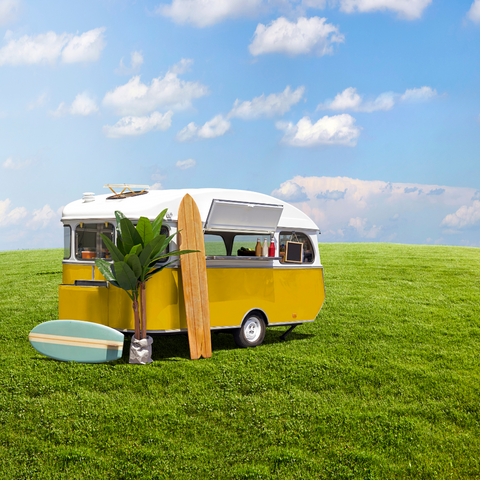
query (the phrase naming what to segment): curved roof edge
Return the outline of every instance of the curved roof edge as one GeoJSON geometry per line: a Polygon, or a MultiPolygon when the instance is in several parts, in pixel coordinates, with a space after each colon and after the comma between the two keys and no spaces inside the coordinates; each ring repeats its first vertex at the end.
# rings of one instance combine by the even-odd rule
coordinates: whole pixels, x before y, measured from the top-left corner
{"type": "Polygon", "coordinates": [[[313,220],[300,210],[290,204],[269,195],[249,191],[228,189],[205,188],[198,189],[151,190],[147,194],[121,199],[107,199],[111,194],[93,196],[93,201],[77,200],[66,205],[63,210],[62,217],[62,222],[93,219],[104,220],[115,220],[115,210],[121,211],[127,217],[136,220],[142,215],[153,220],[163,209],[167,208],[170,215],[166,221],[176,221],[178,217],[178,209],[181,201],[185,194],[190,194],[198,206],[203,223],[205,224],[213,199],[251,203],[259,203],[284,206],[277,227],[292,229],[305,229],[319,231],[318,227],[313,220]]]}

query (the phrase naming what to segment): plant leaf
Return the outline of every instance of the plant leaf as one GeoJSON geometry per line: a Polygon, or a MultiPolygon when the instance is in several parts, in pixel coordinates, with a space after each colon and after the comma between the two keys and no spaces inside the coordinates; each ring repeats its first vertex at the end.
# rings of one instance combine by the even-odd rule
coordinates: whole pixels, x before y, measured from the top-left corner
{"type": "Polygon", "coordinates": [[[142,273],[142,266],[141,264],[138,256],[134,254],[129,254],[125,256],[125,260],[124,260],[131,269],[137,278],[138,279],[141,277],[142,273]]]}
{"type": "Polygon", "coordinates": [[[108,249],[110,253],[113,260],[117,262],[119,261],[123,261],[124,260],[124,256],[120,250],[108,237],[101,233],[100,234],[101,238],[102,238],[105,245],[108,249]]]}
{"type": "Polygon", "coordinates": [[[115,263],[115,274],[118,283],[123,290],[135,292],[138,288],[138,278],[128,264],[122,261],[115,263]]]}
{"type": "Polygon", "coordinates": [[[112,272],[111,268],[111,264],[102,259],[95,259],[95,264],[100,272],[108,282],[116,282],[116,279],[112,272]]]}
{"type": "MultiPolygon", "coordinates": [[[[158,255],[151,260],[149,264],[149,268],[150,268],[163,258],[166,258],[174,256],[179,256],[184,254],[200,252],[197,250],[184,250],[180,251],[178,250],[176,251],[170,252],[162,255],[158,255]]],[[[171,265],[170,264],[178,261],[180,260],[179,258],[177,259],[172,260],[172,262],[167,263],[163,266],[171,265]]]]}
{"type": "Polygon", "coordinates": [[[142,244],[144,247],[142,239],[135,228],[132,222],[127,218],[123,218],[120,222],[121,233],[122,241],[124,245],[125,251],[130,252],[132,247],[138,244],[142,244]]]}
{"type": "Polygon", "coordinates": [[[158,236],[160,234],[164,216],[166,215],[168,209],[164,209],[154,220],[152,223],[152,228],[154,237],[158,236]]]}
{"type": "Polygon", "coordinates": [[[151,278],[154,274],[158,273],[164,269],[168,264],[166,264],[162,266],[154,269],[148,272],[145,276],[145,281],[146,281],[151,278]]]}
{"type": "Polygon", "coordinates": [[[124,255],[129,252],[127,252],[125,251],[123,243],[121,239],[120,233],[117,233],[117,246],[121,253],[124,255]]]}
{"type": "Polygon", "coordinates": [[[165,236],[159,235],[146,245],[141,253],[139,258],[142,265],[147,265],[151,259],[156,254],[155,252],[157,248],[162,246],[165,240],[165,236]]]}
{"type": "Polygon", "coordinates": [[[154,237],[152,226],[152,225],[149,219],[145,217],[140,217],[140,218],[137,224],[136,229],[138,233],[142,239],[143,243],[143,245],[147,245],[154,237]]]}
{"type": "Polygon", "coordinates": [[[167,249],[167,248],[171,241],[180,231],[178,231],[174,233],[167,238],[165,238],[164,245],[159,247],[154,253],[154,256],[158,255],[157,254],[162,252],[167,249]]]}
{"type": "Polygon", "coordinates": [[[121,220],[125,218],[126,218],[124,214],[123,213],[119,211],[115,211],[116,223],[116,229],[119,235],[121,235],[120,224],[121,220]]]}
{"type": "Polygon", "coordinates": [[[134,246],[133,246],[129,253],[130,254],[134,254],[138,256],[142,252],[143,248],[141,244],[139,244],[134,246]]]}
{"type": "Polygon", "coordinates": [[[163,237],[164,239],[164,244],[159,246],[155,248],[153,252],[153,256],[155,256],[167,249],[167,248],[171,241],[179,232],[176,232],[166,238],[165,236],[161,235],[155,238],[158,238],[163,237]]]}

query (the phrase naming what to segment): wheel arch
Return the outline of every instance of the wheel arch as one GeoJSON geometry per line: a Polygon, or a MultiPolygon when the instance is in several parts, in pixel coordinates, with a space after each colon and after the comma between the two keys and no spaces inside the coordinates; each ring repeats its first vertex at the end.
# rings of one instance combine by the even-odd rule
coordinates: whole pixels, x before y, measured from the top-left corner
{"type": "Polygon", "coordinates": [[[259,308],[253,308],[248,311],[245,314],[242,319],[240,326],[244,324],[243,323],[247,317],[253,314],[257,314],[263,319],[267,328],[269,324],[269,320],[267,315],[263,309],[259,308]]]}

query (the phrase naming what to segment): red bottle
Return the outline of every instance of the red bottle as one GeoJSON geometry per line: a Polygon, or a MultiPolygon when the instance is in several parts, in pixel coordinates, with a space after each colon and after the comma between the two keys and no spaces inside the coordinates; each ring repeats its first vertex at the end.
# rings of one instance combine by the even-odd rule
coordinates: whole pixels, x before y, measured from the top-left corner
{"type": "Polygon", "coordinates": [[[268,256],[271,257],[275,257],[275,247],[273,239],[272,239],[269,247],[268,256]]]}

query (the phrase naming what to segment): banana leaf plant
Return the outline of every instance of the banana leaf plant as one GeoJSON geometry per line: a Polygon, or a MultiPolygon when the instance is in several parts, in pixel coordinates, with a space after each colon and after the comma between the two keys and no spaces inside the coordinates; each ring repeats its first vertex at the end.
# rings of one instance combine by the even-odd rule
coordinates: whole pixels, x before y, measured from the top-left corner
{"type": "Polygon", "coordinates": [[[147,217],[140,217],[136,226],[119,211],[115,212],[117,224],[117,246],[106,235],[100,234],[111,255],[113,264],[102,259],[96,259],[95,264],[106,280],[113,285],[126,291],[133,303],[135,326],[135,339],[146,338],[146,331],[147,321],[146,314],[145,283],[154,275],[161,271],[172,262],[158,265],[159,261],[166,258],[194,252],[190,250],[178,250],[171,252],[166,251],[170,242],[178,232],[168,237],[161,234],[161,228],[167,209],[165,209],[151,222],[147,217]],[[141,307],[141,316],[139,307],[141,307]]]}

